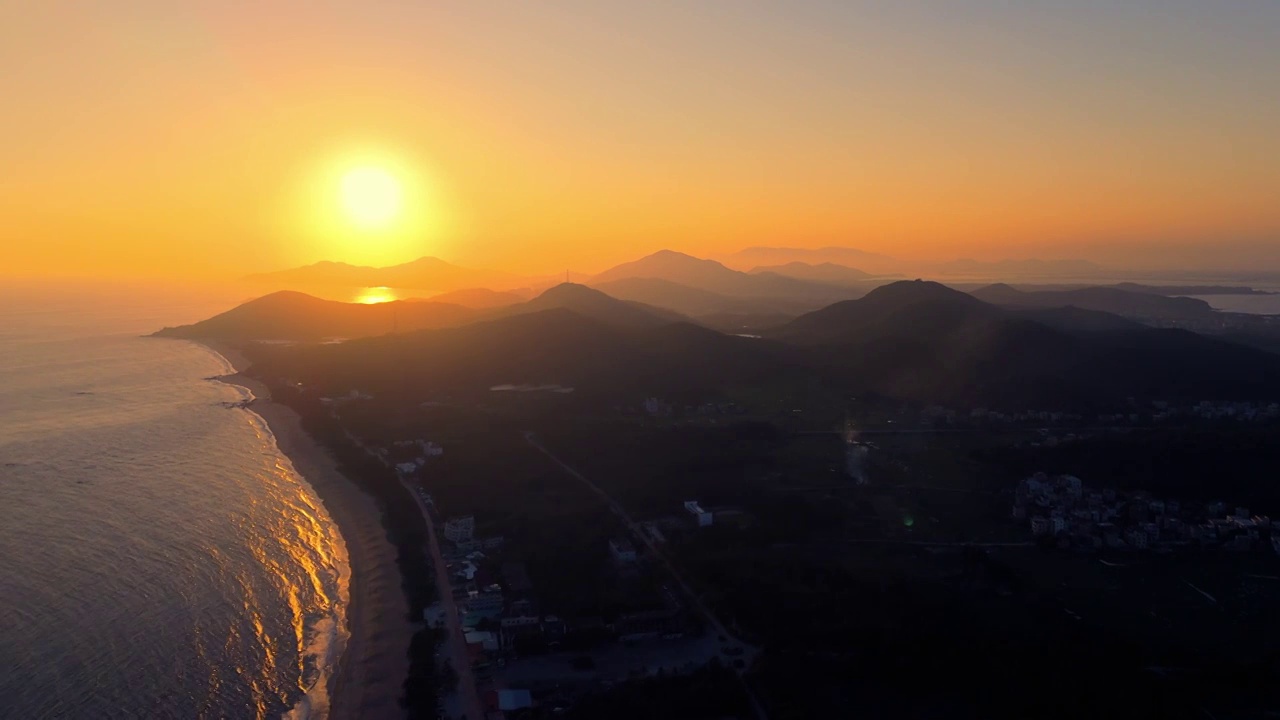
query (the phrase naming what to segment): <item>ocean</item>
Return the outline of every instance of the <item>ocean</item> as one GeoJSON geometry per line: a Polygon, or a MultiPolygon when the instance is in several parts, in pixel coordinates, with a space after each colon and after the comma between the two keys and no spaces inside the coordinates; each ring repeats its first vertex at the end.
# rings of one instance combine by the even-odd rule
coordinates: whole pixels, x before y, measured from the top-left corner
{"type": "MultiPolygon", "coordinates": [[[[1229,312],[1253,314],[1280,315],[1280,294],[1272,295],[1220,295],[1194,296],[1209,303],[1214,309],[1229,312]]],[[[1275,288],[1264,288],[1270,292],[1276,292],[1275,288]]]]}
{"type": "Polygon", "coordinates": [[[237,405],[250,397],[248,391],[207,379],[232,371],[224,358],[194,343],[140,337],[165,325],[189,322],[226,309],[242,298],[200,297],[181,288],[69,287],[11,283],[0,289],[0,588],[0,718],[123,718],[320,717],[327,707],[326,682],[345,640],[344,615],[349,574],[345,544],[317,496],[279,451],[263,420],[237,405]]]}

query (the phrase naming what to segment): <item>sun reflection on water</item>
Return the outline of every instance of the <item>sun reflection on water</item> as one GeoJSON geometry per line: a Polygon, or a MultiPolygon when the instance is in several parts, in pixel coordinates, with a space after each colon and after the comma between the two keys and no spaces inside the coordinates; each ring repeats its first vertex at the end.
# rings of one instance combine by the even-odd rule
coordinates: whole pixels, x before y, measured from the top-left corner
{"type": "Polygon", "coordinates": [[[381,287],[369,287],[361,289],[354,298],[354,302],[362,304],[376,304],[390,302],[394,301],[398,299],[395,293],[388,287],[383,286],[381,287]]]}

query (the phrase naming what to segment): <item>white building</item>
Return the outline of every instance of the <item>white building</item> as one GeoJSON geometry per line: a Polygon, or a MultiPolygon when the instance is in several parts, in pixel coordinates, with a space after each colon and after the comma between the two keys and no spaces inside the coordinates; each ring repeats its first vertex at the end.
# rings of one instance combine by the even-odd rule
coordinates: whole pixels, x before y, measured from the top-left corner
{"type": "Polygon", "coordinates": [[[498,637],[493,632],[485,631],[471,631],[464,634],[464,640],[469,645],[480,645],[483,650],[492,652],[500,649],[500,642],[498,637]]]}
{"type": "Polygon", "coordinates": [[[469,560],[464,562],[462,567],[455,571],[455,576],[468,581],[473,580],[478,570],[477,566],[469,560]]]}
{"type": "Polygon", "coordinates": [[[530,627],[539,625],[541,621],[539,617],[528,615],[521,615],[519,616],[502,618],[500,624],[503,630],[507,630],[524,627],[530,627]]]}
{"type": "Polygon", "coordinates": [[[707,512],[701,508],[699,502],[690,500],[684,503],[685,510],[696,519],[697,525],[700,527],[710,526],[713,522],[713,518],[712,514],[707,512]]]}
{"type": "Polygon", "coordinates": [[[500,613],[503,609],[505,605],[503,594],[500,592],[472,592],[465,602],[465,606],[468,612],[483,614],[491,614],[500,613]]]}
{"type": "Polygon", "coordinates": [[[474,516],[468,516],[450,519],[446,522],[444,532],[446,539],[456,543],[469,541],[473,539],[475,527],[474,516]]]}

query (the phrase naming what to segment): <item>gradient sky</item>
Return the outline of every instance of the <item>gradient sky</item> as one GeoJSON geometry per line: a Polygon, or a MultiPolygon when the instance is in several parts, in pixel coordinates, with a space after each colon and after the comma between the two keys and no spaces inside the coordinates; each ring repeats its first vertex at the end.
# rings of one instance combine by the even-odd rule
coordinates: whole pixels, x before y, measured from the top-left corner
{"type": "Polygon", "coordinates": [[[0,217],[1,273],[232,275],[328,259],[383,265],[429,254],[467,264],[522,271],[593,270],[667,246],[707,256],[754,244],[854,246],[902,257],[1091,257],[1140,265],[1209,257],[1244,263],[1280,246],[1280,6],[1276,0],[862,1],[553,2],[76,2],[8,0],[0,27],[0,217]],[[359,163],[385,165],[405,180],[409,211],[393,231],[357,232],[335,215],[336,172],[359,163]]]}

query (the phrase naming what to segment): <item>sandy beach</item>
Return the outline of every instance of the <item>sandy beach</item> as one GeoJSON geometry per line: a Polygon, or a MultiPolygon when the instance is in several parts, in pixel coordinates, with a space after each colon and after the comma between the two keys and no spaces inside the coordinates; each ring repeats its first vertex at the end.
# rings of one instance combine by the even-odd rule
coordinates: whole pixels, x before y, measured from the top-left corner
{"type": "MultiPolygon", "coordinates": [[[[408,603],[402,589],[395,548],[387,538],[377,503],[340,472],[330,454],[304,431],[300,417],[289,407],[272,402],[269,391],[262,383],[238,373],[218,379],[250,389],[256,399],[249,408],[267,422],[282,453],[289,458],[297,472],[313,487],[340,530],[348,552],[351,571],[347,626],[351,637],[330,679],[330,719],[403,717],[405,713],[398,703],[409,669],[408,648],[415,628],[408,618],[408,603]]],[[[231,348],[209,344],[241,372],[248,364],[231,348]]]]}

